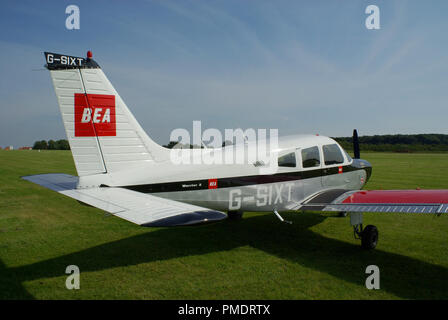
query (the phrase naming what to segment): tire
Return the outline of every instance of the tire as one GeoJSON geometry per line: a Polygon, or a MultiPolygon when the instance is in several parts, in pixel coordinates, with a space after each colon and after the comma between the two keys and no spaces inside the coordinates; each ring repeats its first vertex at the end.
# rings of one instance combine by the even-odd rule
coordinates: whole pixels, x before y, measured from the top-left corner
{"type": "Polygon", "coordinates": [[[229,221],[230,220],[241,220],[243,215],[243,212],[239,211],[228,211],[227,213],[229,221]]]}
{"type": "Polygon", "coordinates": [[[361,245],[363,249],[365,249],[369,250],[373,249],[377,246],[378,240],[378,235],[379,235],[377,227],[372,225],[368,225],[362,232],[361,239],[361,245]]]}
{"type": "Polygon", "coordinates": [[[338,215],[338,217],[347,217],[348,213],[347,215],[347,212],[339,212],[338,215]]]}

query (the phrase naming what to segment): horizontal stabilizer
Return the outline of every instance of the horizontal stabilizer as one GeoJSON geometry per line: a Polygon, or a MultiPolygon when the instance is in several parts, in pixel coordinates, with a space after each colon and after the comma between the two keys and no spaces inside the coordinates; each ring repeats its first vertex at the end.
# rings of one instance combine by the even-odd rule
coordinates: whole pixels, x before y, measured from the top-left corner
{"type": "Polygon", "coordinates": [[[219,221],[227,217],[225,213],[209,209],[134,191],[122,188],[106,187],[100,187],[77,189],[78,177],[65,174],[44,174],[22,177],[24,179],[60,193],[110,213],[131,222],[144,226],[170,226],[189,225],[207,222],[219,221]]]}

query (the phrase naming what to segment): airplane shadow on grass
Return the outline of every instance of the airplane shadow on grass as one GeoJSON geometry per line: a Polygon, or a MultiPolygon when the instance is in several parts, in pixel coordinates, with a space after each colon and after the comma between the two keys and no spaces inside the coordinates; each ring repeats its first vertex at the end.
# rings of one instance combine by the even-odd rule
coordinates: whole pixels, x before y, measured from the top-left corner
{"type": "MultiPolygon", "coordinates": [[[[164,228],[86,249],[78,252],[20,267],[8,268],[0,264],[0,270],[6,279],[1,290],[4,299],[28,299],[33,298],[20,283],[37,279],[62,276],[68,264],[76,264],[80,266],[81,272],[101,270],[181,257],[229,250],[243,246],[250,246],[278,257],[362,286],[366,278],[365,267],[371,264],[379,265],[381,273],[381,289],[405,299],[448,299],[448,269],[402,255],[385,252],[380,249],[372,251],[363,251],[357,243],[349,243],[325,237],[310,230],[311,227],[322,222],[327,217],[317,214],[286,215],[295,220],[293,225],[280,224],[272,215],[257,215],[237,221],[228,221],[195,227],[164,228]]],[[[347,232],[351,232],[348,225],[347,232]]]]}

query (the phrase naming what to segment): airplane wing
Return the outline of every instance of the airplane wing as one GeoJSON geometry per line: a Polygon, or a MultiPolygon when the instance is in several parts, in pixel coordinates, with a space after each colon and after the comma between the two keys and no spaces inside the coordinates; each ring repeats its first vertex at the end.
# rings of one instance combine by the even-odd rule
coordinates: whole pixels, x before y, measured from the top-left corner
{"type": "Polygon", "coordinates": [[[320,193],[312,197],[303,203],[296,207],[296,209],[303,210],[328,211],[363,212],[388,212],[411,213],[425,213],[440,214],[448,212],[448,190],[382,190],[358,191],[333,190],[320,193]]]}
{"type": "Polygon", "coordinates": [[[170,226],[189,225],[206,222],[218,221],[226,218],[226,213],[167,199],[122,188],[108,187],[98,187],[82,189],[76,189],[78,181],[78,177],[65,174],[42,174],[22,177],[24,179],[60,193],[90,205],[101,209],[126,220],[144,226],[170,226]]]}

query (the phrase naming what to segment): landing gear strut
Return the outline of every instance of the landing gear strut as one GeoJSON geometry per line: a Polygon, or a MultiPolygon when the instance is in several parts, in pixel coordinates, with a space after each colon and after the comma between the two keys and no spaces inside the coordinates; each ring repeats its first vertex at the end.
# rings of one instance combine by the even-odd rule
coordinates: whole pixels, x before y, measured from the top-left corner
{"type": "Polygon", "coordinates": [[[378,231],[377,226],[369,225],[364,228],[362,222],[363,218],[362,213],[350,213],[350,220],[352,227],[353,225],[355,239],[360,239],[362,248],[367,250],[374,249],[378,242],[378,231]]]}

